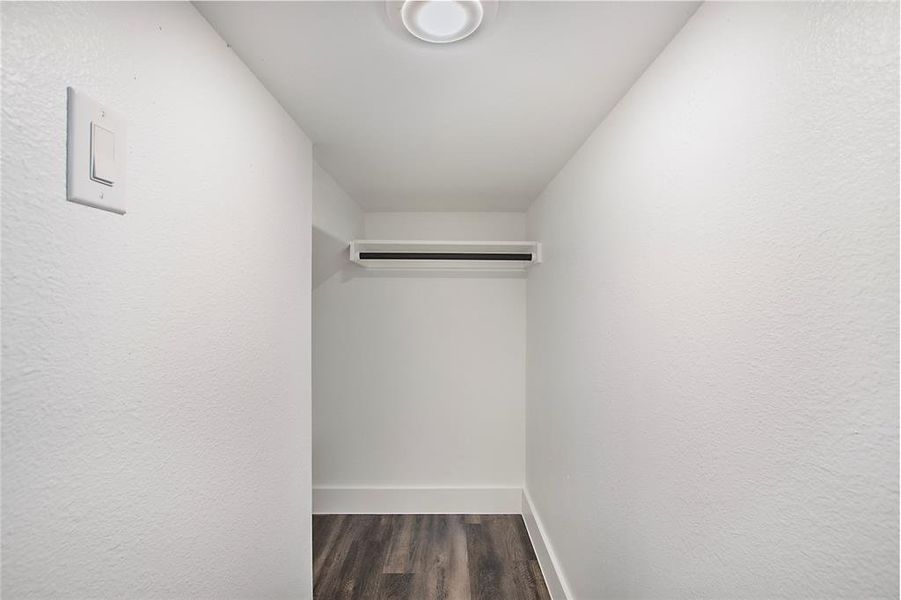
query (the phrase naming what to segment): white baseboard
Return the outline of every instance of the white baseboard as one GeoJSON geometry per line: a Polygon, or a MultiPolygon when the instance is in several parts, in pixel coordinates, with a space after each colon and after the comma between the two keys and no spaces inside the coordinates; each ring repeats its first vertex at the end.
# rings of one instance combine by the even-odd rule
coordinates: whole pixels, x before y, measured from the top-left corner
{"type": "Polygon", "coordinates": [[[339,487],[313,487],[313,514],[520,514],[522,507],[522,488],[361,488],[339,487]]]}
{"type": "Polygon", "coordinates": [[[576,600],[573,595],[560,567],[552,546],[546,534],[540,518],[529,495],[527,490],[523,490],[521,502],[521,510],[524,521],[548,588],[553,600],[576,600]]]}

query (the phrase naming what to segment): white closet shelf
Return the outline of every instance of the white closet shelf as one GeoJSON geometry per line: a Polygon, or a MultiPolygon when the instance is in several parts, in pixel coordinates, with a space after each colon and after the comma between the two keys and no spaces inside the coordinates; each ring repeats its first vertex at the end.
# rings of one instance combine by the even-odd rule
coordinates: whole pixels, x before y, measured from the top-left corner
{"type": "Polygon", "coordinates": [[[541,261],[541,244],[533,241],[455,241],[391,240],[353,240],[350,245],[350,260],[368,268],[413,269],[522,270],[541,261]]]}

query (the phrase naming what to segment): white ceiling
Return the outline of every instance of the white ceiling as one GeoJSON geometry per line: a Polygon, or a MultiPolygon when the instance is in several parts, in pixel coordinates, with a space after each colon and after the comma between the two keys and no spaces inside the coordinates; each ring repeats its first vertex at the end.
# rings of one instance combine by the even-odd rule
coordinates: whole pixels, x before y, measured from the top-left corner
{"type": "Polygon", "coordinates": [[[446,45],[430,45],[397,30],[388,20],[385,2],[198,2],[198,9],[276,97],[315,143],[316,159],[365,210],[525,210],[696,9],[698,2],[500,2],[495,18],[465,41],[446,45]]]}

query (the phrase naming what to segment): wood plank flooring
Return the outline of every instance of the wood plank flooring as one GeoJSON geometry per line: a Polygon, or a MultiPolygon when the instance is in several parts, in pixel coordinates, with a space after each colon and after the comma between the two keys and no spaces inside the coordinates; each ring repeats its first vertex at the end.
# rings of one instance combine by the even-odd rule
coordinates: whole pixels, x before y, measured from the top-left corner
{"type": "Polygon", "coordinates": [[[313,515],[313,557],[314,599],[323,600],[551,600],[521,515],[313,515]]]}

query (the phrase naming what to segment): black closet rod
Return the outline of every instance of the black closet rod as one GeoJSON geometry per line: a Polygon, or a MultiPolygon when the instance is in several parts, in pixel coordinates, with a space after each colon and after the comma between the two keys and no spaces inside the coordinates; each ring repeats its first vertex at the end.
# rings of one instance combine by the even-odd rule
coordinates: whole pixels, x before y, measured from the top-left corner
{"type": "Polygon", "coordinates": [[[488,261],[532,261],[532,253],[476,253],[454,252],[360,252],[358,257],[362,260],[465,260],[488,261]]]}

